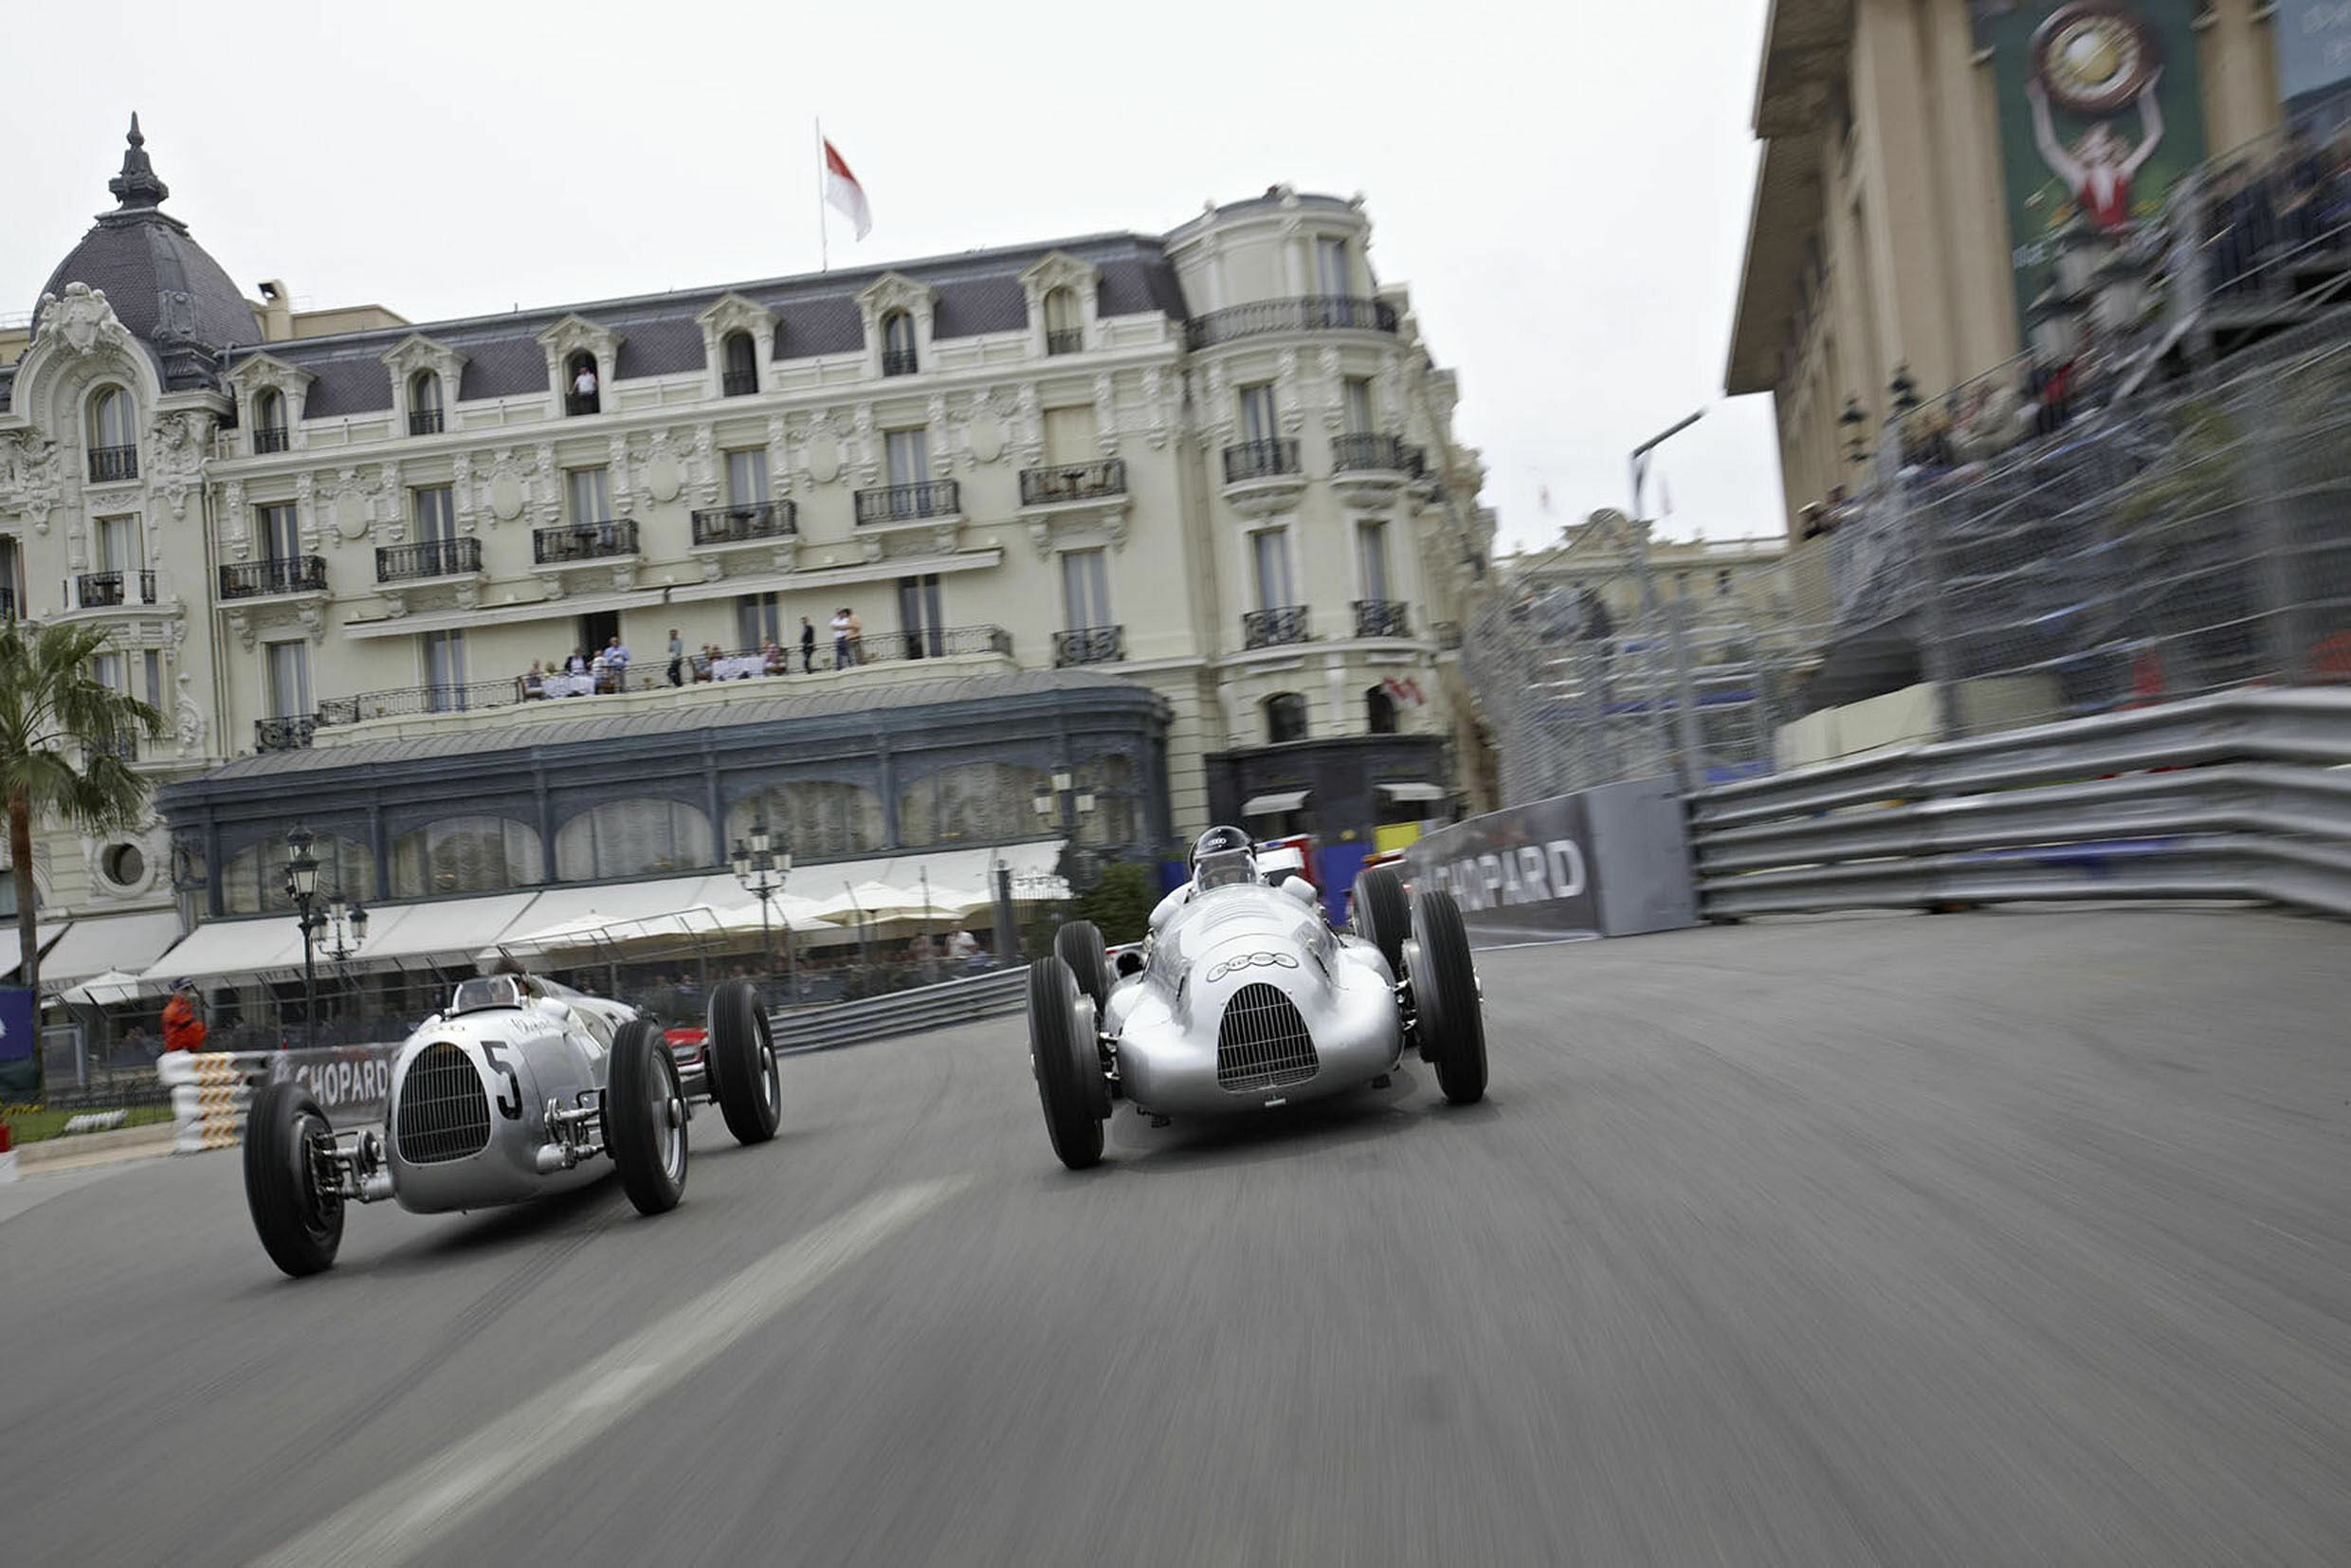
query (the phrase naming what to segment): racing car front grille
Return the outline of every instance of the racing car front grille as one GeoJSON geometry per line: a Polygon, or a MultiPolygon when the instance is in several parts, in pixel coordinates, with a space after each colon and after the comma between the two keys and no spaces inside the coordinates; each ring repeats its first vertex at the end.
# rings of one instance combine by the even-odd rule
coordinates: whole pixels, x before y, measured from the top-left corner
{"type": "Polygon", "coordinates": [[[1303,1082],[1315,1076],[1320,1060],[1300,1011],[1278,987],[1261,982],[1241,986],[1228,1001],[1218,1030],[1217,1082],[1228,1092],[1248,1093],[1303,1082]]]}
{"type": "Polygon", "coordinates": [[[411,1164],[442,1162],[467,1158],[488,1145],[491,1113],[482,1081],[469,1058],[457,1047],[445,1041],[427,1045],[410,1065],[399,1089],[395,1132],[400,1158],[411,1164]]]}

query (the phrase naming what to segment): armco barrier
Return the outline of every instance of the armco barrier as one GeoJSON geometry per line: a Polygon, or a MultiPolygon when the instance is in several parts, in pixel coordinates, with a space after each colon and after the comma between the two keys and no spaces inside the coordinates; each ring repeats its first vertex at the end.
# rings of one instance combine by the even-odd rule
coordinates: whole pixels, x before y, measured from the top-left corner
{"type": "Polygon", "coordinates": [[[780,1055],[822,1050],[869,1040],[916,1032],[1022,1011],[1026,1007],[1027,967],[1019,966],[978,976],[954,980],[810,1012],[775,1012],[770,1016],[780,1055]]]}
{"type": "Polygon", "coordinates": [[[2017,900],[2234,898],[2351,915],[2351,690],[2265,687],[1902,751],[1710,790],[1690,799],[1690,828],[1702,913],[1709,918],[1868,907],[1935,907],[2017,900]]]}
{"type": "Polygon", "coordinates": [[[175,1121],[174,1153],[189,1153],[238,1144],[255,1086],[284,1077],[295,1078],[307,1087],[334,1124],[346,1127],[383,1118],[388,1098],[391,1058],[398,1047],[390,1043],[309,1049],[258,1052],[166,1052],[157,1064],[158,1078],[170,1088],[175,1121]]]}

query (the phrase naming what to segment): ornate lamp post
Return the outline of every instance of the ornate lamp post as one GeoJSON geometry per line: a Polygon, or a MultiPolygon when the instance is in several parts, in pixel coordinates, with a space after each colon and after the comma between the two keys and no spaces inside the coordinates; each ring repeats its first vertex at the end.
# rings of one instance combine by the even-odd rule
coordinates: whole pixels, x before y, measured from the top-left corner
{"type": "MultiPolygon", "coordinates": [[[[364,906],[354,901],[347,901],[338,894],[330,901],[324,921],[324,928],[330,937],[325,951],[341,971],[364,941],[369,916],[364,906]]],[[[349,979],[346,970],[342,976],[341,990],[348,991],[349,979]]]]}
{"type": "Polygon", "coordinates": [[[1080,880],[1091,882],[1092,853],[1076,845],[1080,825],[1096,810],[1097,800],[1091,790],[1079,787],[1068,763],[1056,763],[1049,776],[1049,788],[1035,793],[1031,803],[1039,817],[1060,828],[1069,842],[1070,864],[1080,871],[1080,880]]]}
{"type": "Polygon", "coordinates": [[[304,965],[305,1046],[316,1047],[315,939],[325,919],[317,907],[319,863],[310,851],[315,836],[300,823],[288,832],[289,860],[284,872],[284,890],[297,907],[303,940],[304,965]]]}
{"type": "MultiPolygon", "coordinates": [[[[763,958],[767,972],[772,975],[773,960],[769,903],[784,886],[793,863],[788,846],[778,848],[774,842],[763,811],[755,817],[747,843],[738,838],[731,854],[731,869],[741,884],[759,899],[762,914],[763,958]]],[[[788,989],[793,1000],[797,1001],[796,957],[788,928],[787,935],[788,989]]]]}

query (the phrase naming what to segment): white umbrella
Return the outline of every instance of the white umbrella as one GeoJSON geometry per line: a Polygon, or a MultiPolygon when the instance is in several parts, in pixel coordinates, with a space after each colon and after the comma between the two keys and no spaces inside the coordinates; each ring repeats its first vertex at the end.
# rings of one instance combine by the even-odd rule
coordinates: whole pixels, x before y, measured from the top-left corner
{"type": "Polygon", "coordinates": [[[106,1006],[133,999],[139,994],[140,980],[138,975],[117,969],[110,969],[84,980],[62,994],[63,999],[71,1004],[106,1006]]]}
{"type": "MultiPolygon", "coordinates": [[[[926,902],[921,888],[909,889],[876,881],[868,881],[821,902],[814,912],[818,918],[840,924],[877,923],[897,919],[920,920],[926,914],[926,902]]],[[[935,917],[946,914],[934,900],[928,902],[927,912],[935,917]]]]}

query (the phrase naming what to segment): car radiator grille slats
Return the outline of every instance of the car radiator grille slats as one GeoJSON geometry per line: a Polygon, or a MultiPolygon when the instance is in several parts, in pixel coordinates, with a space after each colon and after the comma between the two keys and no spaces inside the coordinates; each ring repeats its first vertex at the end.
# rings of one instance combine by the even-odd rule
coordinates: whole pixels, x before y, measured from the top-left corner
{"type": "Polygon", "coordinates": [[[1314,1076],[1320,1064],[1310,1034],[1297,1007],[1278,987],[1261,982],[1243,985],[1228,1001],[1218,1029],[1217,1083],[1228,1092],[1248,1093],[1304,1082],[1314,1076]]]}
{"type": "Polygon", "coordinates": [[[401,1085],[395,1132],[400,1157],[410,1164],[442,1162],[467,1158],[487,1146],[490,1130],[490,1111],[487,1097],[473,1064],[460,1048],[443,1041],[427,1046],[412,1062],[401,1085]]]}

